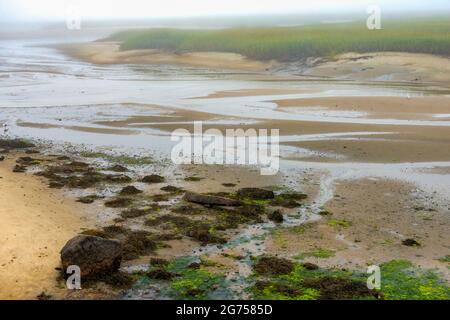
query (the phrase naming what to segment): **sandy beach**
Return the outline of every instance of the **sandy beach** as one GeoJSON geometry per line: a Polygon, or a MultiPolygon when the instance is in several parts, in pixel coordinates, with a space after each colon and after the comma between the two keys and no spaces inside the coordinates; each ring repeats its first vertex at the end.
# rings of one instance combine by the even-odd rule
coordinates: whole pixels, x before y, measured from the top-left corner
{"type": "Polygon", "coordinates": [[[36,299],[38,295],[44,292],[55,297],[60,296],[66,291],[57,280],[59,273],[56,269],[60,266],[59,251],[68,240],[93,223],[88,219],[82,207],[59,191],[49,190],[44,181],[32,175],[12,173],[11,169],[14,165],[15,155],[7,155],[8,159],[0,163],[0,204],[0,221],[2,228],[0,239],[0,281],[2,285],[0,289],[0,299],[36,299]]]}

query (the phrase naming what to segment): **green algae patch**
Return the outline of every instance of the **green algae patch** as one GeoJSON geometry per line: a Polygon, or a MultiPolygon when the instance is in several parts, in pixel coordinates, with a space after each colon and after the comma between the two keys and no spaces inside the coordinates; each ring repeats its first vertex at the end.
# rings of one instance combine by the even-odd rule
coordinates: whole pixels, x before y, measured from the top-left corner
{"type": "Polygon", "coordinates": [[[271,233],[272,239],[275,245],[281,248],[287,248],[289,243],[288,239],[284,233],[283,234],[282,230],[276,229],[278,230],[273,230],[271,233]]]}
{"type": "Polygon", "coordinates": [[[168,264],[164,270],[174,275],[170,282],[168,294],[175,299],[185,299],[189,300],[193,299],[198,300],[209,299],[215,296],[217,290],[220,290],[226,288],[225,277],[223,274],[217,274],[203,269],[201,262],[199,265],[197,257],[187,256],[174,259],[168,264]]]}
{"type": "Polygon", "coordinates": [[[223,281],[225,276],[214,274],[205,270],[199,269],[189,269],[183,271],[176,279],[171,282],[170,286],[173,292],[174,297],[178,299],[207,299],[210,292],[218,288],[223,281]]]}
{"type": "Polygon", "coordinates": [[[368,275],[364,272],[335,269],[327,269],[319,268],[309,269],[299,264],[295,264],[293,271],[283,274],[267,274],[263,277],[257,273],[253,275],[254,285],[249,289],[255,299],[285,300],[334,299],[358,299],[415,300],[450,300],[450,289],[447,282],[434,270],[422,269],[405,260],[394,260],[380,265],[381,275],[381,290],[369,290],[366,283],[368,275]]]}
{"type": "Polygon", "coordinates": [[[258,281],[255,285],[253,289],[258,299],[271,300],[315,300],[319,298],[320,292],[317,290],[309,288],[300,289],[292,285],[287,284],[283,283],[277,283],[266,281],[258,281]]]}
{"type": "Polygon", "coordinates": [[[340,270],[328,269],[308,269],[300,265],[296,264],[292,272],[282,275],[278,275],[268,279],[258,279],[250,289],[255,299],[284,300],[292,300],[343,299],[374,299],[381,295],[376,291],[369,290],[366,285],[364,274],[354,274],[340,270]]]}
{"type": "Polygon", "coordinates": [[[327,269],[319,268],[309,269],[299,264],[295,264],[294,270],[287,274],[261,278],[258,274],[252,275],[255,279],[254,285],[250,289],[255,299],[296,300],[321,299],[359,299],[370,300],[375,299],[398,300],[448,300],[450,296],[450,290],[447,282],[435,271],[422,269],[405,260],[394,260],[380,265],[381,275],[381,290],[369,290],[366,283],[368,275],[364,272],[335,269],[327,269]]]}
{"type": "Polygon", "coordinates": [[[341,219],[331,219],[327,221],[327,223],[328,225],[336,228],[346,228],[352,225],[352,222],[344,219],[340,220],[341,219]]]}
{"type": "Polygon", "coordinates": [[[117,155],[100,152],[82,152],[80,155],[86,158],[93,158],[102,159],[106,161],[114,163],[118,163],[128,165],[145,165],[154,164],[154,159],[150,157],[130,156],[117,154],[117,155]]]}
{"type": "Polygon", "coordinates": [[[329,258],[335,256],[335,251],[333,250],[325,249],[321,248],[317,248],[317,249],[310,251],[298,254],[294,258],[298,260],[301,260],[308,257],[322,258],[324,259],[329,258]]]}
{"type": "Polygon", "coordinates": [[[419,268],[408,261],[404,260],[393,260],[380,266],[381,270],[381,290],[384,294],[386,299],[397,300],[446,300],[450,299],[450,289],[447,282],[439,276],[439,274],[432,270],[424,270],[419,268]]]}

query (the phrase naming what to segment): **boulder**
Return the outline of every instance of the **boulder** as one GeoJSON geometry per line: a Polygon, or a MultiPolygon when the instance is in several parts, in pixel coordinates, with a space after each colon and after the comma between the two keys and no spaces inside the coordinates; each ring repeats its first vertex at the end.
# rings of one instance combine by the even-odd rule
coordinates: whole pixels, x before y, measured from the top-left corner
{"type": "Polygon", "coordinates": [[[416,247],[417,246],[421,246],[421,244],[414,239],[410,238],[403,240],[402,243],[403,245],[408,246],[412,246],[416,247]]]}
{"type": "Polygon", "coordinates": [[[150,175],[144,176],[142,180],[141,181],[145,183],[161,183],[165,181],[164,177],[154,174],[152,175],[150,175]]]}
{"type": "Polygon", "coordinates": [[[280,210],[276,210],[268,214],[268,219],[276,223],[281,223],[285,220],[284,219],[282,212],[280,210]]]}
{"type": "Polygon", "coordinates": [[[124,195],[134,195],[142,193],[143,191],[138,189],[135,187],[131,185],[123,188],[122,189],[119,194],[123,196],[124,195]]]}
{"type": "Polygon", "coordinates": [[[241,205],[241,202],[237,200],[217,196],[200,194],[192,192],[186,192],[185,196],[184,194],[183,200],[194,203],[205,205],[228,206],[237,206],[241,205]]]}
{"type": "Polygon", "coordinates": [[[319,269],[319,266],[315,264],[307,262],[303,263],[300,265],[307,270],[315,270],[319,269]]]}
{"type": "Polygon", "coordinates": [[[122,258],[122,246],[119,241],[106,239],[94,236],[84,235],[78,235],[67,242],[60,252],[61,260],[63,268],[63,274],[65,274],[65,270],[71,265],[76,265],[80,267],[81,273],[81,277],[89,278],[106,273],[110,273],[116,271],[120,266],[122,258]]]}
{"type": "Polygon", "coordinates": [[[237,196],[240,198],[247,198],[255,200],[261,200],[274,199],[275,195],[274,195],[273,191],[257,188],[242,188],[237,191],[237,196]]]}
{"type": "Polygon", "coordinates": [[[27,168],[26,166],[20,165],[15,165],[12,171],[15,173],[22,173],[26,172],[27,168]]]}

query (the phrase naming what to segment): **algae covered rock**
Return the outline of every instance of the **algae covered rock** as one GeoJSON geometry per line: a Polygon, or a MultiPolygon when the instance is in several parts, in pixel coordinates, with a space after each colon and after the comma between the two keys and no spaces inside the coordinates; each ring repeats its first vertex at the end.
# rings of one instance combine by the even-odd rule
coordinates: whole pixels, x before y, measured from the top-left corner
{"type": "Polygon", "coordinates": [[[122,258],[122,246],[120,242],[116,240],[112,240],[88,235],[78,235],[67,242],[60,253],[63,270],[67,270],[70,265],[76,265],[80,267],[81,275],[83,277],[94,277],[101,274],[114,272],[119,268],[122,258]]]}

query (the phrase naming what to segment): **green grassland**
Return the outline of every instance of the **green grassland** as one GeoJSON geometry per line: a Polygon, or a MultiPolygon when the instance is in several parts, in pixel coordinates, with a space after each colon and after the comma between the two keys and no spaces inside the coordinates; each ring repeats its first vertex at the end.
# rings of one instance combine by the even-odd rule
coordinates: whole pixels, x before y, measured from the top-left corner
{"type": "Polygon", "coordinates": [[[368,30],[364,21],[334,24],[320,24],[297,27],[256,27],[202,30],[172,29],[144,29],[119,32],[111,36],[106,40],[121,41],[121,50],[144,49],[156,49],[174,52],[210,51],[238,53],[257,60],[276,60],[285,62],[298,60],[309,57],[327,57],[347,52],[356,52],[360,53],[392,51],[426,53],[446,56],[450,56],[450,18],[442,18],[393,21],[383,21],[382,30],[368,30]]]}

